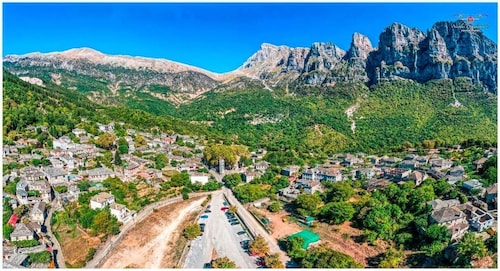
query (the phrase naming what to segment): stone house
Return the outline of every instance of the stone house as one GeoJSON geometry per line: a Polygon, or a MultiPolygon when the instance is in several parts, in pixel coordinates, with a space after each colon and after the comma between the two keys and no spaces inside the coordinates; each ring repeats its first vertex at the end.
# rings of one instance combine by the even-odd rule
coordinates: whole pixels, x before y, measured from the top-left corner
{"type": "Polygon", "coordinates": [[[451,240],[459,240],[467,231],[469,227],[467,220],[466,214],[460,210],[459,206],[453,206],[451,207],[447,207],[432,211],[430,217],[431,223],[436,223],[442,226],[447,227],[451,234],[451,240]]]}
{"type": "Polygon", "coordinates": [[[92,197],[90,201],[90,208],[93,209],[102,209],[111,204],[115,202],[115,200],[114,196],[110,194],[105,192],[102,192],[92,197]]]}
{"type": "Polygon", "coordinates": [[[35,239],[35,235],[34,231],[33,231],[26,226],[26,224],[22,223],[18,223],[13,231],[10,236],[11,241],[18,241],[29,240],[33,240],[35,239]]]}
{"type": "Polygon", "coordinates": [[[29,216],[30,220],[37,223],[41,225],[44,221],[46,216],[46,207],[44,202],[39,202],[35,203],[31,210],[30,209],[29,216]]]}

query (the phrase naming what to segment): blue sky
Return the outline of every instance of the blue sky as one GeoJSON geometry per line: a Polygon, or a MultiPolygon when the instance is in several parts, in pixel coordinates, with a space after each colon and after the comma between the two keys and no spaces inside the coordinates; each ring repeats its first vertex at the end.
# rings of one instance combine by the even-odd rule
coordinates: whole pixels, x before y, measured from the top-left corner
{"type": "Polygon", "coordinates": [[[306,4],[302,3],[192,3],[185,4],[165,3],[136,4],[132,3],[88,3],[72,4],[56,3],[48,4],[26,3],[3,3],[3,50],[2,55],[60,51],[80,47],[89,47],[104,53],[163,58],[201,67],[214,72],[227,72],[237,68],[265,42],[280,45],[308,47],[315,41],[331,42],[348,51],[353,32],[358,32],[368,36],[373,45],[377,47],[379,34],[391,23],[397,22],[426,31],[437,21],[456,21],[459,14],[466,16],[487,15],[474,23],[489,25],[483,31],[491,39],[497,43],[497,3],[473,4],[459,3],[455,4],[409,3],[392,4],[386,3],[357,3],[353,4],[331,3],[306,4]]]}

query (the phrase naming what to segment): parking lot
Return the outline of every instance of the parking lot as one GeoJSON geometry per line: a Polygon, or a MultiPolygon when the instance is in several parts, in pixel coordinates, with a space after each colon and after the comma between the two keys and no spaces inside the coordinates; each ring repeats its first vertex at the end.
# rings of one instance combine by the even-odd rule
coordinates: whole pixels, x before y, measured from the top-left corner
{"type": "Polygon", "coordinates": [[[201,214],[198,219],[198,224],[205,224],[203,235],[198,237],[191,242],[191,246],[184,264],[183,268],[206,268],[213,258],[227,257],[231,260],[235,262],[238,268],[257,268],[256,262],[257,258],[248,254],[242,246],[242,243],[251,239],[244,230],[238,218],[229,216],[222,208],[226,209],[222,193],[218,193],[213,195],[210,205],[209,212],[208,211],[201,214]]]}

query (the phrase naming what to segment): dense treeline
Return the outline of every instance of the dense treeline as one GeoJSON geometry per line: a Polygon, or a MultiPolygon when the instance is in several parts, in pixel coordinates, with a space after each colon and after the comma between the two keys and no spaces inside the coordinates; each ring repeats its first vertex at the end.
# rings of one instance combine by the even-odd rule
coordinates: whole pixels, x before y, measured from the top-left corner
{"type": "MultiPolygon", "coordinates": [[[[265,158],[280,165],[314,163],[330,154],[347,151],[361,151],[371,153],[380,153],[405,147],[425,147],[423,142],[434,139],[435,147],[450,146],[454,144],[467,144],[471,141],[477,145],[490,146],[496,144],[497,115],[496,96],[480,91],[473,87],[465,87],[466,82],[454,82],[450,80],[438,80],[421,84],[409,81],[397,81],[375,85],[370,89],[362,85],[337,84],[333,87],[299,89],[294,95],[280,91],[271,92],[259,89],[240,90],[206,93],[203,98],[175,108],[167,102],[152,96],[148,100],[151,106],[132,106],[126,102],[120,103],[126,106],[107,106],[95,104],[76,91],[65,89],[48,81],[45,88],[29,84],[4,71],[3,105],[4,109],[4,143],[9,143],[29,125],[47,125],[50,132],[32,135],[46,141],[51,139],[48,134],[57,137],[68,133],[76,126],[95,131],[95,122],[124,121],[127,127],[150,129],[157,126],[161,131],[204,136],[216,143],[222,141],[225,145],[238,144],[248,146],[251,151],[264,146],[269,152],[265,158]],[[356,122],[354,134],[351,130],[351,122],[344,111],[355,104],[359,106],[351,118],[356,122]],[[82,116],[90,123],[81,123],[82,116]]],[[[168,92],[168,89],[156,89],[152,92],[168,92]]]]}
{"type": "Polygon", "coordinates": [[[46,87],[37,86],[23,81],[8,72],[3,72],[3,128],[4,136],[3,143],[10,144],[22,134],[32,138],[37,138],[40,143],[49,143],[51,136],[56,138],[70,133],[73,128],[80,127],[95,135],[100,134],[95,123],[124,122],[126,127],[147,130],[158,127],[161,131],[172,133],[173,131],[183,134],[208,134],[206,127],[194,124],[169,116],[157,116],[141,110],[136,110],[123,107],[99,105],[90,101],[83,95],[73,90],[65,89],[50,82],[46,83],[46,87]],[[35,133],[30,133],[25,129],[29,126],[44,126],[48,127],[48,133],[39,131],[35,133]]]}

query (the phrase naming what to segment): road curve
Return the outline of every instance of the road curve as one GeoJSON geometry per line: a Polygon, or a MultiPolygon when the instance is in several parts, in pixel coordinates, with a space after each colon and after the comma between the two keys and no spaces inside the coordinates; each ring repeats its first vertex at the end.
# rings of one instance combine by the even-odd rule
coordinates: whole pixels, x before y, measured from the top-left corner
{"type": "MultiPolygon", "coordinates": [[[[86,264],[85,268],[99,268],[100,264],[102,264],[103,260],[114,248],[118,243],[126,234],[131,229],[135,226],[135,224],[140,222],[152,213],[154,209],[163,207],[176,202],[182,201],[182,196],[179,196],[154,203],[153,203],[138,211],[136,217],[122,226],[118,235],[110,237],[106,242],[99,247],[96,253],[91,261],[86,264]]],[[[189,194],[190,198],[193,197],[206,196],[212,194],[217,191],[212,192],[192,193],[189,194]]]]}

